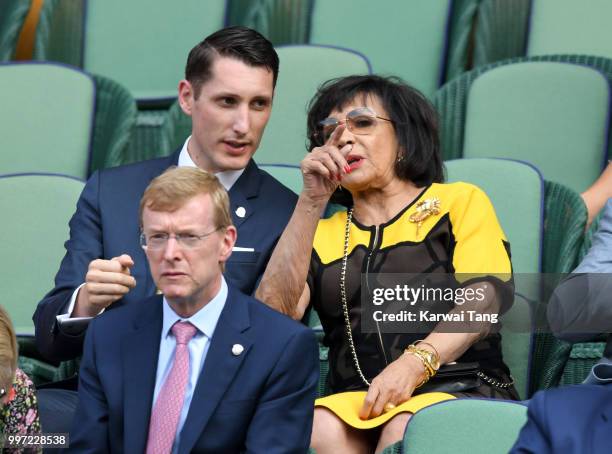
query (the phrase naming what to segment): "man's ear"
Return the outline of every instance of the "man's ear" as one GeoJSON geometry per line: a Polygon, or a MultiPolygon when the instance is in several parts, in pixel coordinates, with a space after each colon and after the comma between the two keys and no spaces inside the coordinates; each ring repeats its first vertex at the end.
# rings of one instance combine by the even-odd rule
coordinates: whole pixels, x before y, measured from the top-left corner
{"type": "Polygon", "coordinates": [[[219,260],[223,263],[227,261],[232,253],[233,247],[236,241],[237,237],[237,229],[232,225],[225,229],[225,232],[223,237],[219,260]]]}
{"type": "Polygon", "coordinates": [[[178,89],[178,98],[179,104],[182,110],[186,115],[191,116],[192,114],[192,107],[194,100],[194,93],[192,84],[184,79],[179,82],[178,89]]]}

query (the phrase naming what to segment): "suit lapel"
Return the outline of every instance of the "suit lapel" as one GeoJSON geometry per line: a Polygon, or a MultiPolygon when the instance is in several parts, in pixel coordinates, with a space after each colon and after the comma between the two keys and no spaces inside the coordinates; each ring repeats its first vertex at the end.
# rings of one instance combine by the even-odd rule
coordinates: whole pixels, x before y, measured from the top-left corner
{"type": "Polygon", "coordinates": [[[196,386],[187,417],[181,433],[179,453],[190,453],[229,386],[234,379],[250,349],[252,342],[245,332],[250,325],[247,302],[246,298],[230,287],[226,303],[214,332],[204,365],[196,386]],[[236,343],[244,346],[244,351],[238,355],[232,354],[232,348],[236,343]]]}
{"type": "Polygon", "coordinates": [[[242,174],[229,191],[230,199],[232,221],[237,228],[249,218],[254,212],[255,208],[251,200],[258,196],[261,177],[260,171],[253,160],[250,160],[249,163],[242,174]]]}
{"type": "Polygon", "coordinates": [[[124,373],[123,377],[123,387],[125,391],[124,406],[124,442],[125,452],[144,452],[146,445],[156,375],[163,318],[162,297],[157,296],[147,300],[145,304],[147,310],[141,313],[141,318],[136,320],[134,331],[126,337],[123,343],[122,356],[124,373]]]}

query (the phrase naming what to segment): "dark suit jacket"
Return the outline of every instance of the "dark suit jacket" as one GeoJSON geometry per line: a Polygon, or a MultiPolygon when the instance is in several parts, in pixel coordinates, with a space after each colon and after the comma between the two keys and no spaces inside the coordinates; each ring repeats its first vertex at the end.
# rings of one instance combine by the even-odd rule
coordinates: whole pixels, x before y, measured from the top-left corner
{"type": "Polygon", "coordinates": [[[612,449],[612,387],[599,385],[575,385],[538,392],[529,403],[528,414],[528,421],[521,431],[518,439],[511,451],[513,453],[555,454],[559,453],[568,454],[584,454],[610,453],[612,449]]]}
{"type": "MultiPolygon", "coordinates": [[[[105,170],[94,173],[87,183],[77,204],[77,209],[70,222],[70,237],[65,246],[67,251],[55,279],[55,288],[49,292],[39,304],[33,317],[38,350],[48,360],[53,362],[75,358],[81,354],[85,332],[72,336],[60,328],[56,321],[56,316],[65,312],[74,290],[84,282],[89,263],[96,258],[109,259],[127,252],[136,263],[131,271],[138,285],[122,299],[112,304],[113,308],[142,299],[155,293],[155,285],[150,274],[145,254],[139,244],[139,220],[138,216],[140,199],[149,182],[170,166],[178,163],[178,151],[171,156],[105,170]]],[[[244,293],[251,294],[259,278],[263,273],[273,249],[293,211],[297,196],[265,172],[260,170],[252,160],[229,192],[232,219],[238,231],[237,247],[254,248],[254,252],[233,252],[226,266],[225,276],[229,284],[236,286],[244,293]],[[235,210],[239,207],[245,208],[245,217],[238,217],[235,210]]]]}
{"type": "MultiPolygon", "coordinates": [[[[311,330],[230,287],[227,301],[217,324],[180,438],[179,453],[303,453],[307,451],[310,439],[315,396],[319,372],[317,343],[311,330]],[[233,344],[242,344],[244,352],[236,357],[232,353],[233,344]]],[[[70,441],[70,451],[82,453],[141,453],[145,450],[155,382],[163,315],[161,296],[155,296],[103,314],[92,321],[87,331],[79,381],[79,401],[70,441]]]]}

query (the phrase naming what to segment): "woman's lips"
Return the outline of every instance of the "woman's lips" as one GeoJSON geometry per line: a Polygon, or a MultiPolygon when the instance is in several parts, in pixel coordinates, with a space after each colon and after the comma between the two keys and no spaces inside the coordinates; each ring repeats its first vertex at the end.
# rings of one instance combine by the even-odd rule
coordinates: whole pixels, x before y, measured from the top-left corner
{"type": "Polygon", "coordinates": [[[355,157],[356,158],[349,158],[348,162],[350,170],[349,173],[355,170],[361,166],[364,160],[363,158],[359,158],[355,157]]]}

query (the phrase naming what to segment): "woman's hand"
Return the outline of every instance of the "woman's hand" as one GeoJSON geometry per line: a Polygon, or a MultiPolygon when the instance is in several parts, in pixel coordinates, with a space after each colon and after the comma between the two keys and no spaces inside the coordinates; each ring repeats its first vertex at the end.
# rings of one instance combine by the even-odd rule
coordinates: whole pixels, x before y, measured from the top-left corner
{"type": "Polygon", "coordinates": [[[412,354],[402,354],[399,358],[390,364],[377,376],[373,379],[369,388],[359,415],[362,420],[374,418],[380,415],[384,412],[384,406],[389,403],[397,406],[409,399],[416,388],[423,380],[426,374],[424,364],[417,357],[412,354]]]}
{"type": "Polygon", "coordinates": [[[341,145],[340,141],[346,125],[339,125],[334,131],[325,145],[313,149],[303,160],[300,165],[303,177],[303,193],[313,200],[319,200],[323,199],[327,200],[339,185],[343,175],[351,170],[345,158],[352,149],[352,144],[341,145]]]}

